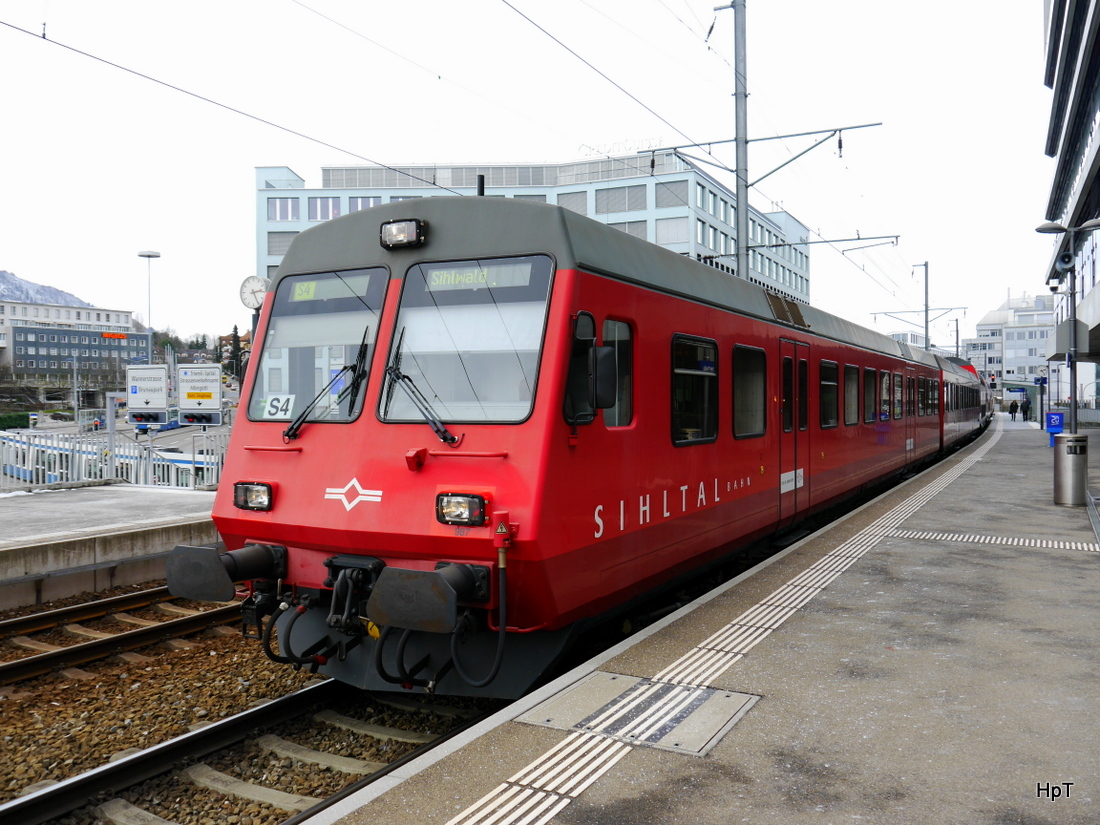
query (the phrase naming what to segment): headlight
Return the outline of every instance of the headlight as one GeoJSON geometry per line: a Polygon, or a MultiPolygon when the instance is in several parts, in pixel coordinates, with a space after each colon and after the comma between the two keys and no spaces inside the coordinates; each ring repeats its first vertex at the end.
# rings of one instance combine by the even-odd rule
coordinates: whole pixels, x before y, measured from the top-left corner
{"type": "Polygon", "coordinates": [[[273,505],[273,490],[272,485],[264,483],[244,482],[234,483],[234,505],[240,509],[262,511],[271,510],[273,505]]]}
{"type": "Polygon", "coordinates": [[[422,245],[426,239],[426,222],[418,219],[406,219],[404,220],[392,221],[382,224],[380,230],[380,242],[383,248],[390,249],[401,247],[416,247],[422,245]]]}
{"type": "Polygon", "coordinates": [[[446,524],[451,524],[477,526],[485,523],[485,499],[479,495],[456,494],[439,494],[437,498],[436,516],[439,522],[446,524]]]}

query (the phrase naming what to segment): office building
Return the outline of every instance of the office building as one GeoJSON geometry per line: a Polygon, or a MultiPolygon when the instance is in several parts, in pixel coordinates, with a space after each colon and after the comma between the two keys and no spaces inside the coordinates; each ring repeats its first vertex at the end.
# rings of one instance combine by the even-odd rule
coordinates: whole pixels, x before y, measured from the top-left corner
{"type": "Polygon", "coordinates": [[[671,150],[558,164],[432,165],[395,167],[363,166],[322,168],[320,188],[307,188],[305,180],[287,167],[257,167],[257,275],[271,278],[294,236],[317,223],[377,205],[413,198],[456,195],[477,196],[478,176],[483,175],[486,196],[515,198],[556,204],[748,280],[798,303],[810,303],[808,229],[786,212],[763,213],[750,207],[749,273],[735,273],[736,229],[734,194],[696,164],[671,150]]]}

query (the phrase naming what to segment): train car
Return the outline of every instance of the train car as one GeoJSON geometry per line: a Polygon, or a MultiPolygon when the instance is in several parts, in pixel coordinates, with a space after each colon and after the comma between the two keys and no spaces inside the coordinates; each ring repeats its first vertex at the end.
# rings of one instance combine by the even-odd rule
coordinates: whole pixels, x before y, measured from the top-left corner
{"type": "Polygon", "coordinates": [[[797,525],[809,515],[940,454],[953,403],[969,403],[967,378],[937,358],[556,206],[492,198],[425,198],[367,209],[314,227],[296,237],[269,288],[212,517],[228,550],[178,546],[169,557],[168,581],[173,593],[193,599],[228,599],[238,581],[251,580],[248,620],[273,661],[311,668],[360,687],[508,697],[522,694],[559,657],[580,630],[758,540],[797,525]]]}

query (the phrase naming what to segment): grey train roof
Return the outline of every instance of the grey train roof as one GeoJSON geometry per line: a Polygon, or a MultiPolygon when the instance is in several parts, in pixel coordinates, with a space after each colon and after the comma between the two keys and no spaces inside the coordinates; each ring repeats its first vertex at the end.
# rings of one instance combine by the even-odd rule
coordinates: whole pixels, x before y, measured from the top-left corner
{"type": "Polygon", "coordinates": [[[413,199],[370,208],[314,226],[295,238],[277,271],[276,280],[290,274],[350,269],[381,265],[389,266],[393,277],[402,277],[407,266],[417,261],[441,259],[433,250],[445,247],[447,259],[471,259],[546,252],[554,257],[557,267],[587,270],[773,322],[798,330],[954,373],[964,372],[934,355],[804,304],[797,304],[736,277],[557,206],[537,202],[491,197],[431,197],[413,199]],[[421,248],[385,250],[379,244],[379,226],[386,221],[417,218],[428,222],[427,243],[421,248]]]}

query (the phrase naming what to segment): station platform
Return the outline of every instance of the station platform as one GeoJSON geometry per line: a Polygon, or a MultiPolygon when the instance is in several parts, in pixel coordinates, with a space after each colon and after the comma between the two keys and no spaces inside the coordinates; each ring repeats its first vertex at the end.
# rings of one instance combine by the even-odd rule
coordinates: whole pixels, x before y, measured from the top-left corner
{"type": "Polygon", "coordinates": [[[203,544],[218,540],[210,515],[216,493],[118,484],[111,484],[0,495],[0,610],[110,587],[153,580],[164,577],[164,557],[177,544],[203,544]]]}
{"type": "Polygon", "coordinates": [[[310,819],[310,825],[415,821],[429,825],[591,824],[790,825],[852,822],[1082,825],[1100,820],[1100,548],[1086,508],[1053,504],[1053,452],[1038,425],[1000,415],[978,442],[506,709],[470,731],[310,819]]]}

